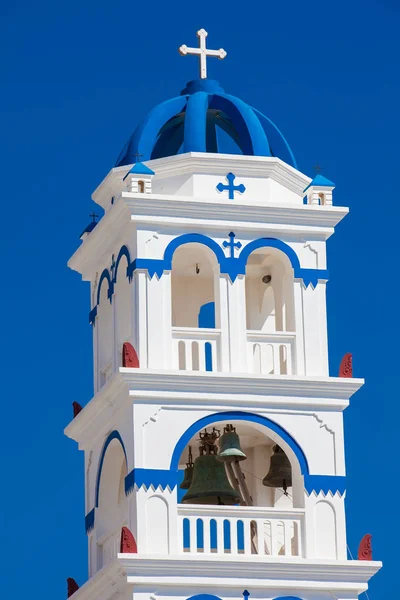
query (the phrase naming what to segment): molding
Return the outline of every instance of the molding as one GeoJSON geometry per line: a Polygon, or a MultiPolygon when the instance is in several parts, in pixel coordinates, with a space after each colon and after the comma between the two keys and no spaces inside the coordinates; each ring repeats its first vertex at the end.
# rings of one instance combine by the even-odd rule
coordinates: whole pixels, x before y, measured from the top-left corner
{"type": "Polygon", "coordinates": [[[64,430],[65,434],[79,443],[81,450],[85,448],[85,440],[88,436],[92,447],[94,438],[101,436],[109,423],[110,408],[117,407],[121,409],[123,405],[138,401],[143,403],[157,401],[165,406],[177,406],[188,401],[193,404],[195,399],[204,406],[218,406],[218,410],[236,409],[245,406],[252,411],[257,411],[278,408],[285,411],[289,409],[312,411],[342,411],[349,405],[349,399],[363,384],[365,380],[352,378],[273,375],[266,377],[261,375],[212,372],[163,371],[121,367],[64,430]]]}
{"type": "Polygon", "coordinates": [[[158,587],[162,585],[169,586],[180,585],[187,586],[190,576],[190,585],[197,586],[216,585],[220,588],[250,588],[266,589],[271,588],[312,590],[356,590],[360,593],[366,589],[368,580],[381,568],[382,563],[377,561],[343,561],[316,559],[298,559],[282,557],[257,556],[251,557],[242,556],[235,561],[228,555],[218,557],[205,555],[201,556],[180,555],[161,558],[155,556],[125,555],[118,554],[118,561],[126,573],[128,583],[137,584],[152,584],[158,587]]]}

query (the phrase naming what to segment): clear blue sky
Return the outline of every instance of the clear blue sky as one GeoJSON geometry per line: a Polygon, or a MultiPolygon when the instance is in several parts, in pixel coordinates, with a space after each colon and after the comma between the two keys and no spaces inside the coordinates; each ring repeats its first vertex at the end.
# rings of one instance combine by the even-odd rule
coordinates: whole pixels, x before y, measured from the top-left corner
{"type": "Polygon", "coordinates": [[[385,560],[385,568],[370,585],[369,600],[382,600],[398,587],[397,561],[399,528],[395,516],[398,504],[398,385],[399,363],[398,284],[397,280],[399,205],[398,180],[400,82],[399,77],[399,4],[394,0],[285,1],[281,2],[219,0],[181,3],[175,0],[146,2],[75,0],[20,2],[0,5],[1,190],[3,278],[1,304],[2,433],[1,437],[2,477],[0,536],[1,591],[3,598],[65,598],[67,575],[82,583],[86,580],[86,540],[84,530],[83,459],[75,444],[63,436],[63,427],[70,421],[72,400],[85,404],[92,394],[91,330],[88,323],[89,293],[77,274],[67,269],[66,261],[80,243],[78,237],[94,207],[89,196],[112,166],[129,133],[153,105],[178,93],[187,81],[197,76],[197,60],[177,54],[179,44],[194,45],[196,29],[208,29],[210,47],[228,50],[226,61],[209,60],[209,76],[218,79],[227,91],[256,106],[276,122],[290,142],[301,170],[312,176],[315,162],[322,164],[323,174],[337,183],[335,202],[352,210],[328,244],[330,279],[328,286],[329,337],[331,373],[336,374],[342,354],[353,352],[355,375],[368,381],[345,413],[348,484],[347,500],[348,542],[354,556],[363,533],[373,533],[374,558],[385,560]]]}

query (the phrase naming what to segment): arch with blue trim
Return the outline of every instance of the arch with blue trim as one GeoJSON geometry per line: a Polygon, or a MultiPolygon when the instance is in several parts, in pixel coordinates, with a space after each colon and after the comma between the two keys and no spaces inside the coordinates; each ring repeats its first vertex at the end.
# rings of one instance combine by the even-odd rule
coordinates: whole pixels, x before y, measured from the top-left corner
{"type": "Polygon", "coordinates": [[[112,283],[110,275],[108,269],[104,269],[100,277],[99,283],[97,291],[97,305],[99,305],[100,301],[101,288],[104,281],[105,280],[107,280],[108,284],[108,289],[107,296],[110,300],[111,302],[112,288],[112,283]]]}
{"type": "Polygon", "coordinates": [[[217,596],[208,594],[198,594],[188,598],[187,600],[221,600],[221,598],[217,596]]]}
{"type": "Polygon", "coordinates": [[[307,459],[302,449],[295,439],[280,425],[268,418],[254,413],[250,413],[242,411],[225,411],[227,412],[215,413],[202,418],[195,422],[184,432],[174,448],[170,464],[170,470],[176,472],[178,471],[180,457],[185,448],[195,434],[202,429],[214,423],[221,421],[228,421],[239,420],[257,423],[264,426],[278,435],[283,441],[287,443],[294,453],[300,466],[301,473],[304,475],[309,475],[309,469],[307,459]]]}
{"type": "Polygon", "coordinates": [[[206,246],[214,253],[219,264],[223,263],[225,259],[225,255],[220,245],[211,238],[202,234],[194,233],[190,233],[179,236],[171,241],[166,248],[163,257],[164,265],[164,270],[170,270],[172,267],[172,261],[174,253],[181,245],[192,243],[198,243],[206,246]]]}
{"type": "Polygon", "coordinates": [[[121,260],[123,256],[125,256],[127,260],[127,264],[126,275],[128,278],[129,274],[128,276],[129,267],[131,263],[129,250],[126,245],[123,245],[120,250],[115,264],[114,283],[118,282],[117,281],[117,278],[118,268],[121,260]]]}
{"type": "Polygon", "coordinates": [[[289,596],[280,596],[282,597],[277,597],[272,600],[303,600],[299,597],[289,596]]]}
{"type": "Polygon", "coordinates": [[[243,273],[244,274],[248,259],[252,252],[260,248],[267,247],[277,249],[287,256],[294,270],[295,274],[301,270],[300,261],[295,251],[287,243],[275,238],[259,238],[247,244],[240,253],[238,259],[242,263],[243,273]]]}
{"type": "Polygon", "coordinates": [[[127,456],[124,444],[122,439],[118,431],[114,429],[108,436],[104,443],[100,457],[97,475],[96,481],[95,496],[95,507],[98,507],[99,493],[100,486],[101,476],[105,455],[109,445],[113,440],[117,440],[120,444],[123,450],[125,459],[127,465],[127,456]]]}

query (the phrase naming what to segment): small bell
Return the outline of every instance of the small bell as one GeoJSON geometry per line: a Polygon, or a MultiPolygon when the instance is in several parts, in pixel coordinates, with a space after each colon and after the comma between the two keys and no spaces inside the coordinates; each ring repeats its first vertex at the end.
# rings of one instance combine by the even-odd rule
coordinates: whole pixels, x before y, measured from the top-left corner
{"type": "Polygon", "coordinates": [[[184,478],[181,484],[180,485],[180,489],[189,489],[192,481],[194,466],[192,457],[191,446],[189,446],[189,449],[188,462],[186,463],[186,467],[184,473],[184,478]]]}
{"type": "Polygon", "coordinates": [[[237,461],[242,461],[246,459],[246,454],[242,450],[240,446],[240,440],[238,435],[234,426],[230,424],[225,426],[223,435],[219,438],[219,451],[217,456],[218,460],[223,462],[230,463],[237,461]]]}
{"type": "Polygon", "coordinates": [[[290,462],[283,450],[276,444],[273,448],[273,455],[271,456],[269,472],[262,481],[263,485],[275,488],[282,488],[287,496],[287,488],[292,486],[292,472],[290,462]]]}

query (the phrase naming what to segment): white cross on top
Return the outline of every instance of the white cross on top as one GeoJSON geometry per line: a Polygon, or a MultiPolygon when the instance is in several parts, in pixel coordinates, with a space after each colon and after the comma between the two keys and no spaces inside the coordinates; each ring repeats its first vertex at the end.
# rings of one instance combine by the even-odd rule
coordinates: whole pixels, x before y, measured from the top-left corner
{"type": "Polygon", "coordinates": [[[206,61],[208,56],[213,56],[217,57],[222,60],[227,56],[227,52],[222,48],[218,50],[211,50],[206,48],[206,38],[209,34],[203,28],[196,32],[199,39],[199,48],[193,48],[183,45],[179,48],[179,52],[182,56],[189,54],[194,55],[198,55],[199,57],[200,79],[207,79],[207,68],[206,61]]]}

